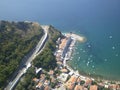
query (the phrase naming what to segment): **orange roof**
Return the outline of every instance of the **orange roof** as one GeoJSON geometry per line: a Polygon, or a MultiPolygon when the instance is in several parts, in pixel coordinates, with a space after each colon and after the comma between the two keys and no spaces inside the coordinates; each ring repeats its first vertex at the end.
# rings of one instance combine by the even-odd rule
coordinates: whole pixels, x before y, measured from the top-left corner
{"type": "Polygon", "coordinates": [[[38,87],[40,88],[43,84],[40,82],[39,82],[37,86],[38,87]]]}
{"type": "Polygon", "coordinates": [[[33,78],[34,83],[35,82],[38,82],[40,80],[36,78],[33,78]]]}
{"type": "Polygon", "coordinates": [[[111,89],[120,89],[119,87],[120,86],[116,84],[112,84],[108,87],[111,89]]]}
{"type": "Polygon", "coordinates": [[[90,88],[90,90],[98,90],[98,86],[96,85],[91,85],[90,88]]]}
{"type": "Polygon", "coordinates": [[[66,69],[62,69],[61,72],[66,73],[69,71],[66,69]]]}
{"type": "Polygon", "coordinates": [[[114,84],[113,87],[113,89],[117,89],[117,85],[114,84]]]}
{"type": "Polygon", "coordinates": [[[77,80],[78,83],[81,81],[80,76],[77,80]]]}
{"type": "Polygon", "coordinates": [[[50,75],[53,75],[54,73],[53,69],[52,71],[51,69],[49,72],[50,75]]]}
{"type": "Polygon", "coordinates": [[[65,46],[67,42],[67,39],[66,38],[61,40],[61,44],[59,45],[59,49],[64,49],[65,46]]]}
{"type": "Polygon", "coordinates": [[[57,64],[62,65],[62,62],[61,61],[57,61],[57,64]]]}
{"type": "Polygon", "coordinates": [[[73,90],[75,85],[74,83],[71,83],[67,84],[67,86],[68,90],[73,90]]]}
{"type": "Polygon", "coordinates": [[[44,83],[48,83],[50,81],[46,80],[45,81],[44,83]]]}
{"type": "Polygon", "coordinates": [[[50,90],[50,88],[51,87],[47,86],[43,89],[46,90],[50,90]]]}
{"type": "Polygon", "coordinates": [[[74,87],[76,82],[77,78],[76,76],[71,76],[71,77],[66,83],[66,85],[69,90],[73,90],[74,87]]]}
{"type": "Polygon", "coordinates": [[[68,81],[73,82],[74,82],[78,79],[77,78],[76,76],[71,76],[70,80],[68,81]]]}
{"type": "Polygon", "coordinates": [[[104,87],[104,84],[102,83],[97,83],[99,86],[104,87]]]}
{"type": "Polygon", "coordinates": [[[120,85],[117,85],[117,89],[120,89],[120,85]]]}
{"type": "Polygon", "coordinates": [[[76,85],[74,89],[75,90],[83,90],[85,88],[83,86],[77,85],[76,85]]]}
{"type": "Polygon", "coordinates": [[[92,82],[92,80],[91,79],[87,79],[85,83],[86,85],[90,85],[92,82]]]}
{"type": "Polygon", "coordinates": [[[45,74],[41,74],[40,77],[40,79],[45,79],[45,74]]]}

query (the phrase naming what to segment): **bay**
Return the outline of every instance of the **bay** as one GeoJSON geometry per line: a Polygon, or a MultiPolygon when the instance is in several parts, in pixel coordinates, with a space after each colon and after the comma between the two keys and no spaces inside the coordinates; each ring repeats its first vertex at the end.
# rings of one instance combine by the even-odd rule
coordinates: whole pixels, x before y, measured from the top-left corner
{"type": "Polygon", "coordinates": [[[81,72],[83,72],[89,74],[93,74],[103,78],[115,80],[120,80],[120,28],[120,1],[118,0],[18,0],[2,0],[4,1],[0,1],[0,20],[17,21],[22,21],[26,20],[30,21],[34,21],[38,22],[42,24],[50,24],[54,26],[63,32],[71,32],[71,31],[80,35],[80,34],[84,35],[87,39],[88,40],[84,43],[77,43],[76,46],[79,49],[75,50],[73,57],[73,60],[68,63],[73,67],[77,66],[76,69],[77,69],[81,72]]]}

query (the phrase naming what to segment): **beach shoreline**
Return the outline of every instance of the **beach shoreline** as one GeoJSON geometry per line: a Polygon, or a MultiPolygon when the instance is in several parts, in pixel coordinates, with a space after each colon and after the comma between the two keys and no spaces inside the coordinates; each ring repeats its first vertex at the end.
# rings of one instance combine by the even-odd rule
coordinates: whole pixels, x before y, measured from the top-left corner
{"type": "MultiPolygon", "coordinates": [[[[94,75],[91,74],[92,76],[88,75],[86,72],[85,74],[82,74],[79,72],[79,70],[75,70],[72,67],[70,67],[70,65],[68,63],[69,60],[66,60],[64,59],[64,61],[65,63],[62,63],[65,64],[64,66],[66,66],[69,71],[73,72],[75,75],[80,76],[82,80],[85,80],[85,79],[92,79],[92,80],[98,81],[98,82],[101,81],[103,82],[106,83],[106,82],[114,82],[114,83],[120,83],[119,79],[118,81],[117,80],[109,80],[109,79],[104,79],[104,77],[102,78],[101,77],[97,77],[98,75],[95,75],[95,78],[94,75]],[[92,77],[93,76],[93,77],[92,77]]],[[[86,37],[75,34],[72,33],[71,35],[70,33],[64,33],[65,34],[65,36],[70,36],[73,37],[73,40],[75,40],[75,42],[73,46],[75,47],[76,42],[80,42],[80,43],[83,43],[86,42],[87,39],[86,39],[86,37]]],[[[71,53],[73,53],[73,49],[71,53]]],[[[74,49],[74,48],[73,48],[74,49]]]]}
{"type": "MultiPolygon", "coordinates": [[[[86,41],[87,39],[83,36],[82,36],[75,34],[71,33],[73,34],[69,33],[64,33],[64,35],[68,37],[71,36],[73,40],[74,43],[71,43],[73,47],[71,51],[71,53],[73,53],[73,50],[75,47],[76,42],[79,41],[81,43],[87,42],[86,41]]],[[[70,68],[70,64],[69,66],[67,62],[70,61],[65,59],[64,58],[63,65],[64,66],[71,72],[75,75],[80,77],[82,79],[80,80],[85,80],[91,78],[89,79],[96,80],[94,78],[85,76],[80,74],[78,70],[74,70],[71,66],[70,68]]],[[[71,54],[70,58],[69,59],[71,58],[72,54],[71,54]]]]}
{"type": "Polygon", "coordinates": [[[56,52],[55,53],[58,66],[58,68],[57,66],[58,70],[62,73],[60,74],[59,74],[58,78],[63,85],[68,88],[69,88],[72,86],[77,86],[73,83],[77,83],[78,86],[81,86],[80,82],[84,82],[84,85],[81,87],[87,88],[84,86],[89,86],[87,87],[91,86],[92,88],[92,85],[96,85],[95,87],[111,88],[114,87],[119,88],[119,86],[120,82],[118,81],[113,81],[99,78],[99,80],[91,75],[87,75],[86,73],[86,75],[80,72],[80,70],[77,70],[77,67],[76,69],[74,68],[70,65],[69,65],[68,61],[72,60],[73,58],[73,56],[72,56],[75,51],[77,41],[78,42],[83,43],[87,40],[84,36],[80,36],[76,34],[70,33],[64,33],[63,36],[64,37],[58,38],[57,43],[58,46],[56,47],[58,47],[56,52]],[[75,80],[79,78],[81,80],[78,84],[75,80]],[[71,79],[72,81],[74,77],[74,81],[71,82],[71,79]],[[66,78],[63,78],[64,77],[66,78]],[[90,84],[87,84],[88,83],[90,84]],[[70,87],[69,86],[70,84],[70,87]]]}

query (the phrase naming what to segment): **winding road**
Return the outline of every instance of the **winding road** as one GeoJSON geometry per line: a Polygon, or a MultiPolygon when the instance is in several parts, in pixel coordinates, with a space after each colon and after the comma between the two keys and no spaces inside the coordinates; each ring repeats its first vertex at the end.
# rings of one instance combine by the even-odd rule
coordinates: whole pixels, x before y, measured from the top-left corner
{"type": "Polygon", "coordinates": [[[43,36],[40,40],[35,48],[35,49],[31,56],[29,56],[29,57],[24,64],[24,62],[21,64],[26,67],[19,68],[17,71],[17,73],[16,77],[13,78],[9,83],[4,90],[13,90],[13,89],[15,86],[19,81],[21,77],[25,74],[29,67],[31,67],[31,63],[35,58],[38,54],[39,55],[44,48],[46,42],[48,37],[48,32],[49,26],[46,25],[41,27],[43,28],[45,34],[43,36]]]}

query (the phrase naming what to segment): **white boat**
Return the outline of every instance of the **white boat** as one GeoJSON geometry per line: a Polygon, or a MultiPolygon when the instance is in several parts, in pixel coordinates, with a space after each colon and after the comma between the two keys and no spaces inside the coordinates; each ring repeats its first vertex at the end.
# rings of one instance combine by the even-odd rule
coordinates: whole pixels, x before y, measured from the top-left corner
{"type": "Polygon", "coordinates": [[[96,67],[94,66],[93,64],[92,68],[96,67]]]}
{"type": "Polygon", "coordinates": [[[87,65],[88,66],[90,62],[88,60],[87,65]]]}

